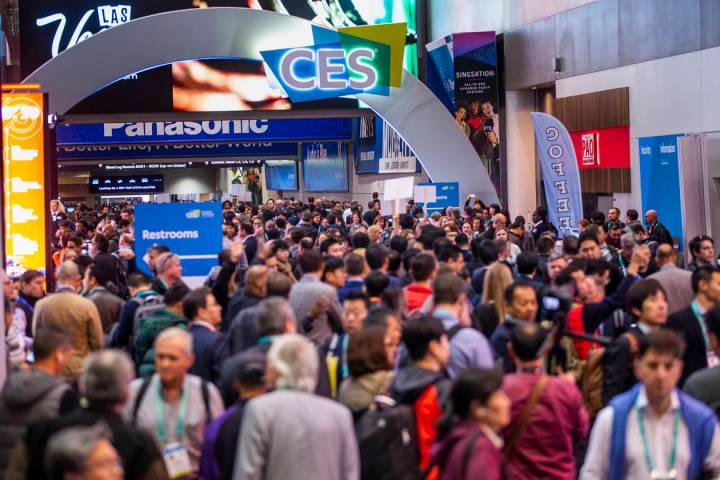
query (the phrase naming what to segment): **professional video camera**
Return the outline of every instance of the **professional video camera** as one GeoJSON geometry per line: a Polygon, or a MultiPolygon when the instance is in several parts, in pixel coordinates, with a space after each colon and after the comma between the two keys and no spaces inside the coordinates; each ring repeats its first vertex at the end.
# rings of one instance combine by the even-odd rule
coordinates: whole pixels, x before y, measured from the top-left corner
{"type": "Polygon", "coordinates": [[[556,370],[569,371],[576,368],[577,358],[571,340],[586,340],[604,346],[608,345],[612,339],[569,330],[568,324],[568,316],[573,307],[573,299],[575,295],[575,287],[572,283],[559,287],[546,287],[539,292],[540,306],[540,325],[549,331],[546,342],[543,348],[544,352],[548,352],[547,360],[550,371],[556,370]]]}

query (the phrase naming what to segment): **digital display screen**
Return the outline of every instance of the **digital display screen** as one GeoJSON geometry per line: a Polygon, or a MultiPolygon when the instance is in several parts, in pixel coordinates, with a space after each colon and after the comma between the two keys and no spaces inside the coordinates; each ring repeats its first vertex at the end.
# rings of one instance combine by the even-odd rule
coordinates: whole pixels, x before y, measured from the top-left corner
{"type": "Polygon", "coordinates": [[[298,191],[298,174],[297,163],[293,160],[267,160],[264,165],[266,186],[268,190],[298,191]]]}
{"type": "Polygon", "coordinates": [[[305,190],[311,192],[349,192],[348,174],[347,146],[341,142],[308,142],[302,144],[303,180],[305,190]]]}
{"type": "MultiPolygon", "coordinates": [[[[415,75],[417,70],[416,0],[404,0],[392,2],[385,0],[331,0],[322,2],[315,0],[124,0],[118,4],[104,0],[23,0],[20,10],[21,58],[22,76],[26,77],[44,63],[65,50],[101,31],[141,17],[173,10],[212,7],[243,7],[269,10],[301,17],[319,24],[342,27],[406,21],[408,25],[404,67],[415,75]]],[[[250,60],[195,60],[155,68],[120,80],[87,98],[71,110],[71,114],[169,112],[173,111],[284,110],[292,109],[353,108],[357,106],[357,100],[343,98],[293,104],[268,86],[262,62],[250,60]]]]}
{"type": "Polygon", "coordinates": [[[164,190],[164,175],[135,175],[133,176],[90,177],[89,184],[91,193],[160,193],[164,190]]]}

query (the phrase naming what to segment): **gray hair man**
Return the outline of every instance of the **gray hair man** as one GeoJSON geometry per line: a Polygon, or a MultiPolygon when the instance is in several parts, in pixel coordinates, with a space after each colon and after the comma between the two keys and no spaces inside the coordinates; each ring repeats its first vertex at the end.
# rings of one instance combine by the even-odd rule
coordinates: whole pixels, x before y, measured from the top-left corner
{"type": "Polygon", "coordinates": [[[183,269],[181,265],[180,258],[175,254],[171,252],[166,252],[159,255],[155,261],[155,266],[157,274],[152,280],[152,286],[155,291],[162,295],[171,287],[183,283],[182,278],[183,269]]]}
{"type": "Polygon", "coordinates": [[[55,419],[40,422],[29,427],[23,443],[14,452],[9,464],[7,478],[17,479],[21,478],[44,479],[49,478],[44,468],[44,453],[47,449],[48,441],[55,433],[70,427],[84,427],[102,422],[106,424],[112,433],[111,443],[119,454],[127,477],[141,479],[164,479],[168,478],[161,454],[151,436],[143,430],[126,425],[120,415],[128,401],[129,395],[129,383],[134,375],[134,365],[127,354],[118,350],[104,350],[90,355],[85,364],[79,383],[81,397],[85,399],[86,407],[55,419]]]}
{"type": "Polygon", "coordinates": [[[206,427],[212,420],[221,415],[224,409],[221,397],[215,386],[196,376],[188,373],[194,362],[193,345],[193,338],[188,332],[176,327],[171,327],[159,334],[155,342],[155,374],[144,379],[136,379],[130,384],[131,398],[124,412],[125,418],[133,425],[139,426],[150,432],[157,444],[162,450],[168,472],[172,478],[197,475],[206,427]]]}
{"type": "Polygon", "coordinates": [[[106,425],[100,423],[94,426],[86,427],[71,427],[57,433],[50,439],[45,457],[45,463],[48,476],[53,480],[75,480],[86,479],[121,480],[125,477],[122,462],[117,451],[111,443],[112,434],[106,425]]]}
{"type": "Polygon", "coordinates": [[[297,334],[288,334],[275,338],[267,355],[266,382],[276,390],[251,400],[247,406],[240,438],[240,451],[235,461],[234,480],[261,478],[275,480],[290,478],[307,478],[337,480],[358,480],[360,475],[357,445],[350,411],[340,404],[313,394],[317,382],[318,360],[317,350],[309,340],[297,334]],[[296,428],[300,424],[305,428],[296,428]]]}

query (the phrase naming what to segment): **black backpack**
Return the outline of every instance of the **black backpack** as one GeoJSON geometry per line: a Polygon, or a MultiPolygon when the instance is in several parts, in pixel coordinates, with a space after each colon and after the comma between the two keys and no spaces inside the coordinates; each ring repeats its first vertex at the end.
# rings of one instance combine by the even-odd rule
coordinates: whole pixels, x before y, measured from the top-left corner
{"type": "Polygon", "coordinates": [[[358,421],[356,425],[356,432],[360,454],[362,480],[418,480],[424,477],[419,469],[419,450],[417,438],[416,423],[412,405],[398,404],[388,397],[377,397],[376,407],[366,412],[358,421]]]}

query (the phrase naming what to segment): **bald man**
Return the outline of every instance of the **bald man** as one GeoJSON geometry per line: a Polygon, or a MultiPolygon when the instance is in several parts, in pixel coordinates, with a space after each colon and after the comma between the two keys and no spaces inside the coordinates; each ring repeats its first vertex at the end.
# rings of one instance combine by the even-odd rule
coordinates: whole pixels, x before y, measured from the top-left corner
{"type": "Polygon", "coordinates": [[[483,237],[491,241],[495,239],[495,231],[500,228],[507,228],[507,220],[504,214],[500,213],[496,213],[492,219],[492,226],[483,233],[483,237]]]}
{"type": "Polygon", "coordinates": [[[659,244],[673,244],[672,237],[669,231],[663,224],[659,222],[657,211],[653,210],[648,210],[645,214],[645,221],[648,228],[648,242],[656,242],[659,244]]]}
{"type": "Polygon", "coordinates": [[[654,278],[662,285],[666,293],[668,306],[668,312],[672,313],[687,307],[693,299],[693,295],[691,281],[692,273],[681,269],[676,266],[676,256],[673,247],[668,244],[661,244],[656,251],[655,259],[660,270],[647,278],[654,278]]]}

